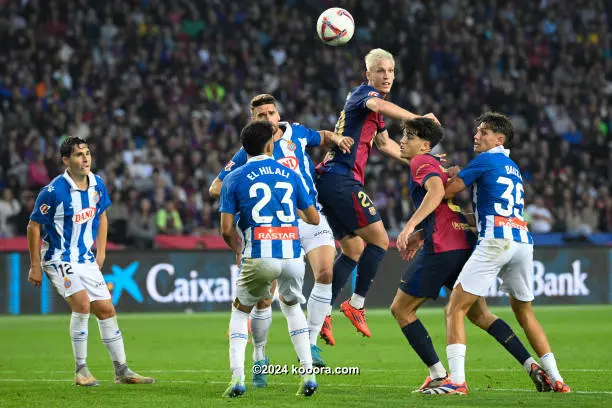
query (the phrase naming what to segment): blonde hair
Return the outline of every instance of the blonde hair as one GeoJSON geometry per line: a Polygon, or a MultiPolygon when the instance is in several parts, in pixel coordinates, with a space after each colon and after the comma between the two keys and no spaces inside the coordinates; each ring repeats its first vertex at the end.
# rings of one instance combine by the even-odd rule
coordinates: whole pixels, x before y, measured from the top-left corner
{"type": "Polygon", "coordinates": [[[395,64],[393,55],[389,52],[385,50],[380,48],[376,48],[369,51],[365,57],[366,71],[370,71],[371,69],[378,60],[386,59],[390,59],[395,64]]]}

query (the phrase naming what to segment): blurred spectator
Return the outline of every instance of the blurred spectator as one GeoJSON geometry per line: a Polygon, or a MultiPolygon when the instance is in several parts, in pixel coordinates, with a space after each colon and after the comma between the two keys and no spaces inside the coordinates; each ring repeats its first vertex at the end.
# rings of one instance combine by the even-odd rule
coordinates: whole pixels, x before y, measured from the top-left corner
{"type": "Polygon", "coordinates": [[[136,247],[140,249],[149,249],[153,248],[154,239],[156,232],[155,216],[152,211],[150,200],[143,198],[140,202],[140,207],[131,213],[127,230],[127,236],[136,247]]]}
{"type": "Polygon", "coordinates": [[[547,233],[551,232],[553,223],[553,218],[551,213],[545,205],[542,196],[536,196],[533,204],[528,205],[525,211],[530,220],[529,227],[530,231],[536,233],[547,233]]]}
{"type": "Polygon", "coordinates": [[[130,215],[128,207],[122,197],[121,192],[117,190],[113,192],[111,199],[112,205],[106,210],[108,221],[108,237],[109,241],[119,244],[127,244],[128,221],[130,220],[130,215]]]}
{"type": "Polygon", "coordinates": [[[183,224],[179,212],[176,208],[175,201],[172,199],[166,201],[165,206],[159,209],[156,214],[156,225],[157,229],[160,234],[179,235],[183,233],[183,224]]]}
{"type": "MultiPolygon", "coordinates": [[[[140,2],[83,0],[45,1],[10,1],[0,12],[0,185],[11,187],[22,203],[22,212],[31,207],[29,195],[16,193],[41,187],[63,170],[57,148],[66,135],[80,135],[90,141],[95,170],[107,183],[111,195],[119,191],[131,215],[140,212],[140,199],[149,198],[153,214],[174,199],[181,226],[171,225],[173,233],[208,233],[218,226],[218,204],[206,195],[207,186],[239,147],[239,131],[249,118],[248,102],[256,93],[271,92],[278,100],[283,119],[322,129],[332,129],[349,90],[365,79],[363,57],[370,48],[383,47],[395,54],[396,76],[390,100],[417,113],[436,112],[447,132],[440,148],[447,153],[449,164],[465,166],[472,156],[473,119],[485,110],[497,110],[510,115],[517,132],[511,156],[523,169],[527,206],[539,195],[549,207],[555,232],[578,228],[570,219],[586,214],[585,229],[610,232],[609,181],[612,177],[612,2],[601,0],[518,1],[492,2],[488,0],[375,1],[339,0],[333,5],[349,9],[357,23],[354,39],[344,47],[327,47],[317,39],[312,26],[327,2],[299,0],[268,0],[264,2],[222,2],[214,0],[148,0],[140,2]],[[566,202],[584,203],[584,208],[564,208],[566,202]]],[[[406,169],[374,151],[366,176],[367,186],[392,236],[414,209],[406,193],[406,169]]],[[[386,120],[391,137],[399,137],[398,121],[386,120]]],[[[459,203],[469,206],[468,193],[458,196],[459,203]]],[[[321,149],[312,150],[313,162],[321,159],[321,149]]],[[[22,221],[16,233],[25,235],[22,221]]]]}
{"type": "Polygon", "coordinates": [[[2,194],[0,200],[0,238],[13,238],[16,234],[16,218],[21,210],[21,206],[18,200],[14,197],[11,188],[6,187],[2,190],[2,194]]]}

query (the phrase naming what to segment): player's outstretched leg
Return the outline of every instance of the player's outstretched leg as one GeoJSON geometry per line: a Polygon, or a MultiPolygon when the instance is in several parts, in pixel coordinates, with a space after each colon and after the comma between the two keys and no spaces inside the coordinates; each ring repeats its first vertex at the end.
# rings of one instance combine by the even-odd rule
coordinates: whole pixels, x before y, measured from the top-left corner
{"type": "Polygon", "coordinates": [[[100,300],[92,302],[92,310],[98,319],[99,328],[101,339],[108,351],[115,369],[115,383],[120,384],[149,384],[154,383],[154,379],[150,377],[145,377],[136,373],[129,368],[126,361],[126,356],[122,334],[118,326],[115,310],[109,298],[108,300],[100,300]]]}
{"type": "Polygon", "coordinates": [[[371,333],[367,324],[365,306],[365,299],[379,267],[388,247],[389,240],[382,221],[377,221],[367,226],[359,229],[355,231],[367,244],[359,260],[357,268],[357,275],[355,291],[350,299],[342,303],[340,309],[360,333],[367,337],[371,337],[371,333]]]}
{"type": "Polygon", "coordinates": [[[336,260],[333,267],[332,282],[332,293],[331,300],[320,334],[321,338],[329,345],[335,345],[335,341],[332,330],[332,319],[331,315],[332,307],[341,291],[346,284],[350,275],[356,267],[359,259],[364,249],[364,243],[362,239],[356,236],[350,235],[346,235],[339,240],[343,252],[336,260]]]}
{"type": "MultiPolygon", "coordinates": [[[[272,300],[260,300],[250,313],[251,321],[251,332],[253,340],[253,367],[259,367],[253,369],[253,373],[252,382],[254,386],[259,388],[267,386],[267,374],[260,367],[269,365],[269,360],[266,353],[266,346],[269,332],[272,321],[272,310],[271,306],[272,300]]],[[[274,284],[273,291],[275,286],[274,284]]]]}
{"type": "Polygon", "coordinates": [[[398,290],[390,308],[404,335],[413,349],[429,370],[429,374],[422,385],[415,392],[420,392],[424,390],[439,387],[447,377],[447,373],[436,352],[430,337],[426,329],[416,315],[416,311],[428,298],[419,298],[407,294],[401,289],[398,290]]]}
{"type": "Polygon", "coordinates": [[[469,310],[467,316],[472,323],[486,331],[494,338],[522,365],[533,382],[538,392],[548,392],[552,390],[546,373],[528,351],[509,325],[503,320],[491,313],[484,298],[480,297],[469,310]]]}
{"type": "Polygon", "coordinates": [[[550,386],[554,392],[563,393],[567,393],[571,391],[569,386],[565,383],[558,369],[554,355],[551,350],[547,337],[542,327],[537,319],[533,310],[531,302],[523,302],[511,296],[510,301],[513,311],[519,323],[523,329],[530,343],[540,358],[541,365],[546,372],[548,381],[550,386]]]}

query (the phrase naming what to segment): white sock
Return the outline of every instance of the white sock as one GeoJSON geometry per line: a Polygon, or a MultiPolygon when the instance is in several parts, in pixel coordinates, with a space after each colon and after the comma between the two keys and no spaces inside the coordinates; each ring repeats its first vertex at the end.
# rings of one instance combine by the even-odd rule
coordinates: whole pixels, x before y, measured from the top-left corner
{"type": "Polygon", "coordinates": [[[253,361],[258,361],[266,359],[266,352],[265,350],[272,321],[272,308],[268,307],[263,309],[258,309],[256,306],[251,312],[250,316],[251,318],[251,332],[253,340],[254,349],[253,354],[253,361]]]}
{"type": "Polygon", "coordinates": [[[117,372],[117,368],[125,367],[126,361],[126,357],[122,334],[119,329],[116,316],[103,320],[98,320],[99,329],[102,341],[107,349],[117,372]]]}
{"type": "Polygon", "coordinates": [[[540,360],[544,369],[550,377],[553,384],[557,381],[564,382],[564,381],[559,372],[555,358],[553,353],[547,353],[540,357],[540,360]]]}
{"type": "Polygon", "coordinates": [[[230,345],[229,349],[230,367],[232,371],[232,379],[240,378],[244,378],[245,353],[248,340],[248,320],[249,314],[239,310],[232,308],[229,330],[230,336],[230,345]]]}
{"type": "Polygon", "coordinates": [[[465,366],[466,344],[452,344],[447,346],[447,356],[449,364],[450,373],[451,381],[456,384],[461,384],[465,382],[465,366]]]}
{"type": "Polygon", "coordinates": [[[307,318],[310,340],[310,344],[316,345],[319,333],[323,324],[328,310],[332,306],[330,305],[332,293],[332,284],[315,283],[308,300],[307,307],[308,316],[307,318]]]}
{"type": "Polygon", "coordinates": [[[437,363],[433,365],[428,367],[430,372],[430,377],[433,379],[437,379],[446,377],[447,373],[446,370],[443,365],[439,360],[437,363]]]}
{"type": "Polygon", "coordinates": [[[529,357],[524,363],[523,361],[523,366],[529,375],[531,372],[531,367],[532,363],[538,364],[537,363],[537,362],[533,357],[529,357]]]}
{"type": "Polygon", "coordinates": [[[70,322],[70,333],[74,357],[77,367],[84,365],[86,366],[88,333],[88,328],[89,314],[85,314],[72,312],[70,322]]]}
{"type": "Polygon", "coordinates": [[[302,367],[309,371],[312,367],[312,358],[309,341],[308,328],[306,318],[301,308],[300,304],[297,304],[290,306],[281,301],[280,303],[281,309],[287,321],[289,333],[296,352],[300,361],[302,367]]]}
{"type": "Polygon", "coordinates": [[[353,293],[349,302],[349,304],[355,308],[360,309],[364,308],[365,301],[365,297],[361,296],[357,294],[353,293]]]}

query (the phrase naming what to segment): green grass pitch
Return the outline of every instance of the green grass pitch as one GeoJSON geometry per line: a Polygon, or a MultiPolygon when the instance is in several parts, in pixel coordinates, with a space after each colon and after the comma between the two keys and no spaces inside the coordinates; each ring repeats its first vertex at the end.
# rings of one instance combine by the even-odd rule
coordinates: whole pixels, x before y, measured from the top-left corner
{"type": "MultiPolygon", "coordinates": [[[[322,344],[323,356],[330,366],[358,366],[361,374],[352,376],[318,376],[319,392],[309,399],[296,397],[298,378],[290,375],[270,376],[268,389],[256,389],[250,386],[251,344],[247,349],[247,395],[234,400],[223,399],[221,395],[230,379],[227,332],[230,313],[187,314],[119,314],[119,320],[124,336],[129,365],[137,372],[155,377],[157,381],[154,385],[115,385],[108,355],[100,341],[97,325],[91,318],[88,365],[100,382],[100,387],[80,388],[73,385],[73,363],[68,331],[69,315],[10,317],[0,317],[0,407],[174,407],[298,407],[305,406],[366,407],[419,406],[521,407],[526,406],[561,407],[612,406],[612,386],[606,380],[611,372],[612,306],[568,306],[536,307],[536,311],[548,334],[562,374],[572,389],[572,394],[537,393],[523,368],[487,334],[469,324],[466,371],[470,392],[469,396],[428,396],[410,393],[425,379],[427,371],[410,347],[387,310],[372,310],[367,313],[373,337],[369,340],[358,335],[345,317],[335,311],[334,332],[337,343],[333,348],[322,344]]],[[[275,311],[267,352],[273,364],[295,364],[296,360],[282,315],[275,311]]],[[[420,314],[446,367],[443,315],[442,309],[424,309],[420,314]]],[[[494,312],[508,321],[518,333],[519,327],[507,308],[495,308],[494,312]]]]}

